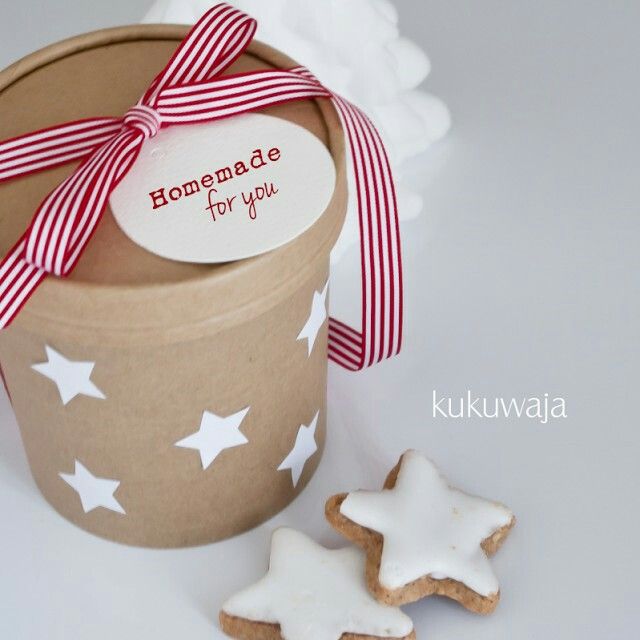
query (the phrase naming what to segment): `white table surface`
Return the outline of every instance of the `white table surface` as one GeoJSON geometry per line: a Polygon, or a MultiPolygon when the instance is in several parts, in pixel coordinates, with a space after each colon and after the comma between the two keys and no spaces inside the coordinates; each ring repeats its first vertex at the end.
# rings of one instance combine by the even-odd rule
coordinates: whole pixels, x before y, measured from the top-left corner
{"type": "MultiPolygon", "coordinates": [[[[279,516],[258,529],[221,544],[179,551],[149,551],[124,547],[94,538],[64,521],[43,501],[31,479],[8,401],[0,391],[0,638],[10,640],[114,640],[209,640],[223,636],[216,626],[217,609],[225,596],[262,574],[267,558],[270,532],[279,524],[296,526],[331,546],[341,542],[322,518],[322,504],[331,492],[358,487],[376,487],[397,455],[408,446],[425,450],[460,487],[509,503],[518,516],[518,525],[493,562],[502,586],[502,601],[493,617],[478,618],[451,602],[435,598],[407,607],[421,638],[432,640],[560,638],[567,640],[636,637],[638,632],[637,590],[639,519],[637,508],[639,433],[636,404],[639,373],[638,235],[640,126],[638,82],[640,4],[629,2],[472,2],[404,0],[397,2],[406,31],[428,49],[434,69],[428,88],[446,99],[455,117],[452,134],[415,167],[427,201],[426,214],[405,226],[407,317],[405,351],[397,360],[356,376],[331,367],[328,447],[320,470],[299,499],[279,516]],[[457,396],[469,389],[486,396],[559,395],[566,397],[568,418],[544,425],[530,420],[448,420],[431,418],[432,390],[457,396]]],[[[0,6],[0,64],[6,64],[40,46],[84,30],[133,21],[144,13],[148,1],[4,0],[0,6]]],[[[357,263],[353,253],[333,274],[340,281],[353,279],[357,263]]],[[[334,304],[349,304],[338,292],[334,304]]]]}

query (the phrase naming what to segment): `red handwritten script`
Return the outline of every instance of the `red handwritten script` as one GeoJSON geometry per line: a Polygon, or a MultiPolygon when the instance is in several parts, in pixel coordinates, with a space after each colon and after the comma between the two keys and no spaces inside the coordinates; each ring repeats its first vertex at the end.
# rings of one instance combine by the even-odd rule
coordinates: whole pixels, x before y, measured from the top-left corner
{"type": "MultiPolygon", "coordinates": [[[[243,175],[251,171],[258,170],[272,163],[278,162],[282,156],[279,148],[274,147],[264,152],[262,148],[255,149],[247,162],[240,160],[232,164],[220,168],[210,173],[206,173],[198,179],[191,179],[179,185],[168,187],[161,187],[149,193],[153,210],[157,210],[181,199],[190,197],[204,190],[212,190],[216,194],[214,185],[226,183],[238,176],[243,175]]],[[[265,197],[266,193],[261,197],[255,192],[253,202],[247,202],[247,206],[255,205],[255,201],[265,197]]],[[[212,205],[212,194],[209,192],[209,205],[212,205]]],[[[255,215],[255,206],[252,207],[255,215]]],[[[264,188],[266,192],[266,182],[264,188]]]]}

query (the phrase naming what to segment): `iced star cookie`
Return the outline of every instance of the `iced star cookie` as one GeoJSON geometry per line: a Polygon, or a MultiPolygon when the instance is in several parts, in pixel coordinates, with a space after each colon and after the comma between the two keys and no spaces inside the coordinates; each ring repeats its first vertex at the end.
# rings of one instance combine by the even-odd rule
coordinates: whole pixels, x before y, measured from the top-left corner
{"type": "Polygon", "coordinates": [[[331,497],[326,504],[326,517],[335,529],[364,549],[367,555],[366,578],[369,589],[380,602],[398,606],[435,594],[452,598],[474,612],[486,614],[494,610],[499,600],[499,584],[488,559],[500,546],[515,523],[515,516],[503,505],[464,493],[449,486],[433,463],[416,451],[406,451],[388,475],[382,492],[357,491],[331,497]]]}
{"type": "Polygon", "coordinates": [[[262,579],[231,597],[223,606],[219,616],[222,630],[229,635],[242,640],[415,640],[412,621],[397,608],[377,602],[367,590],[364,577],[365,557],[358,548],[328,550],[294,529],[282,528],[273,532],[269,571],[262,579]]]}

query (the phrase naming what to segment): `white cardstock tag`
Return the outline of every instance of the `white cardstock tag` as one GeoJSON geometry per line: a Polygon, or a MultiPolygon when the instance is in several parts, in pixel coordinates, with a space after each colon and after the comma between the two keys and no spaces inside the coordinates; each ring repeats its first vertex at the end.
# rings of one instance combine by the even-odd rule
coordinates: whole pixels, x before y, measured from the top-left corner
{"type": "Polygon", "coordinates": [[[247,114],[227,120],[201,124],[176,126],[161,130],[155,138],[146,141],[135,164],[111,195],[110,203],[114,216],[124,233],[134,242],[153,253],[177,261],[200,263],[220,263],[254,256],[276,248],[292,240],[309,228],[322,214],[330,202],[335,186],[335,168],[332,157],[322,142],[304,128],[281,119],[260,114],[247,114]]]}

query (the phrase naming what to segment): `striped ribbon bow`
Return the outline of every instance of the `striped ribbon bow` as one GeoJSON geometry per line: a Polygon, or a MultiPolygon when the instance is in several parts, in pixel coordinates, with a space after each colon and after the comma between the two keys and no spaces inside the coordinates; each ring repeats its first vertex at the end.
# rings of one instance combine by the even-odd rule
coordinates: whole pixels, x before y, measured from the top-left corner
{"type": "Polygon", "coordinates": [[[0,142],[0,182],[81,159],[79,167],[44,199],[29,228],[0,264],[0,328],[7,327],[47,275],[66,276],[73,270],[103,214],[110,194],[134,163],[143,144],[163,127],[212,121],[295,100],[328,97],[337,109],[351,150],[358,202],[362,277],[362,324],[360,332],[331,317],[329,321],[329,358],[350,370],[359,370],[399,352],[402,336],[402,271],[396,197],[388,158],[379,134],[366,115],[355,106],[323,87],[311,73],[300,66],[289,70],[263,70],[221,77],[221,73],[241,55],[254,37],[257,21],[227,4],[217,4],[200,19],[138,103],[121,118],[100,117],[71,122],[0,142]]]}

